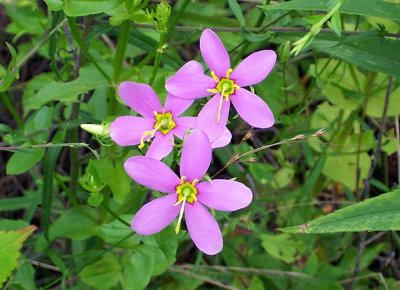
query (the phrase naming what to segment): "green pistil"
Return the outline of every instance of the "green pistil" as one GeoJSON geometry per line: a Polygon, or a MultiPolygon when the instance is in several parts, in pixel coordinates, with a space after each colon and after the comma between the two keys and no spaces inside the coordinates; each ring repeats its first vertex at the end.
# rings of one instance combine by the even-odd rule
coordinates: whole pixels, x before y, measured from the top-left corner
{"type": "Polygon", "coordinates": [[[235,84],[233,80],[222,78],[217,85],[217,90],[222,93],[225,98],[227,98],[235,92],[235,84]]]}

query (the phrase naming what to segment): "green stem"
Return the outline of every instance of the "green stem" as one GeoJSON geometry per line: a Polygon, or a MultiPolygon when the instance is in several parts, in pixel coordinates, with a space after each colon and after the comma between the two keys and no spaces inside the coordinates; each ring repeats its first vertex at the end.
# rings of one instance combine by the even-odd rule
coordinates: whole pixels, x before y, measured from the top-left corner
{"type": "Polygon", "coordinates": [[[87,48],[81,36],[78,28],[75,22],[75,18],[71,17],[68,17],[68,22],[71,32],[72,35],[78,44],[81,49],[89,60],[93,63],[96,68],[104,77],[111,85],[112,81],[112,80],[108,74],[103,70],[95,59],[90,53],[87,48]]]}
{"type": "Polygon", "coordinates": [[[155,79],[161,61],[161,57],[163,53],[163,48],[166,38],[167,34],[165,33],[161,33],[160,38],[159,44],[157,50],[155,60],[153,67],[152,73],[149,80],[148,84],[151,86],[153,83],[155,79]]]}
{"type": "Polygon", "coordinates": [[[131,26],[129,20],[126,20],[121,24],[119,33],[117,46],[116,49],[116,54],[114,62],[114,83],[118,83],[120,79],[123,62],[125,55],[128,42],[128,38],[131,26]]]}
{"type": "Polygon", "coordinates": [[[108,213],[123,224],[130,228],[131,226],[130,224],[121,218],[105,204],[103,203],[102,202],[102,207],[104,208],[107,213],[108,213]]]}
{"type": "Polygon", "coordinates": [[[1,93],[0,95],[0,99],[1,101],[6,107],[19,127],[22,128],[24,127],[24,124],[16,109],[13,104],[10,100],[5,94],[1,93]]]}
{"type": "MultiPolygon", "coordinates": [[[[70,197],[70,201],[73,205],[77,204],[77,199],[76,197],[78,188],[79,174],[79,149],[71,148],[70,151],[70,181],[69,185],[70,197]]],[[[71,116],[70,117],[70,121],[76,120],[78,117],[80,105],[79,103],[74,103],[72,106],[71,116]]],[[[79,139],[79,128],[75,128],[71,130],[70,137],[70,143],[77,143],[79,139]]]]}
{"type": "MultiPolygon", "coordinates": [[[[242,46],[240,50],[235,57],[232,62],[232,67],[233,67],[238,63],[241,58],[242,60],[242,58],[250,44],[250,42],[246,41],[246,43],[242,46]]],[[[259,27],[261,25],[265,18],[265,13],[261,12],[261,13],[258,19],[257,20],[255,27],[259,27]]]]}

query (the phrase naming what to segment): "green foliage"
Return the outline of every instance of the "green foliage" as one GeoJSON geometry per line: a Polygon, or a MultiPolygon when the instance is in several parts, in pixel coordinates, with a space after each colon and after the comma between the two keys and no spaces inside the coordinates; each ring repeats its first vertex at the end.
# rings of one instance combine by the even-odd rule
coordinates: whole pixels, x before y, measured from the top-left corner
{"type": "Polygon", "coordinates": [[[84,283],[97,289],[102,290],[107,290],[115,287],[118,283],[121,271],[121,267],[117,259],[114,254],[108,254],[100,260],[83,268],[80,273],[80,277],[84,283]]]}
{"type": "Polygon", "coordinates": [[[331,214],[306,223],[297,227],[282,228],[281,231],[292,233],[325,233],[348,232],[371,231],[381,231],[400,230],[400,215],[398,211],[399,202],[398,198],[400,191],[396,190],[358,203],[336,211],[331,214]]]}
{"type": "Polygon", "coordinates": [[[6,279],[10,276],[12,272],[17,266],[17,261],[20,255],[20,250],[24,242],[36,229],[36,227],[32,225],[15,231],[0,231],[0,262],[2,266],[0,273],[0,286],[3,286],[6,279]]]}
{"type": "MultiPolygon", "coordinates": [[[[400,36],[400,8],[398,0],[339,0],[243,1],[213,1],[71,0],[20,1],[0,0],[1,29],[0,101],[0,188],[0,285],[9,289],[207,289],[211,288],[256,289],[398,289],[399,249],[398,154],[399,144],[395,121],[400,114],[400,36]],[[223,233],[224,249],[219,255],[209,256],[197,251],[183,225],[180,235],[174,233],[174,223],[156,235],[140,236],[130,228],[131,219],[142,205],[161,194],[134,183],[124,170],[124,162],[131,156],[146,154],[147,146],[140,151],[136,146],[120,147],[110,139],[110,124],[119,116],[136,114],[121,101],[117,86],[125,80],[151,84],[161,99],[166,100],[165,81],[186,62],[193,59],[205,65],[199,50],[199,38],[202,30],[212,26],[228,50],[233,70],[245,57],[256,51],[273,48],[278,54],[277,64],[266,79],[250,88],[266,102],[274,113],[276,122],[272,128],[251,130],[232,109],[228,126],[234,136],[230,145],[214,150],[209,177],[222,169],[217,178],[235,179],[251,187],[254,196],[250,207],[233,213],[213,211],[223,233]],[[275,143],[279,144],[257,151],[258,149],[275,143]],[[40,229],[32,236],[34,229],[33,223],[40,229]]],[[[181,141],[176,140],[175,151],[164,160],[174,171],[179,172],[181,141]]],[[[196,101],[184,115],[196,116],[206,102],[206,98],[196,101]]]]}
{"type": "Polygon", "coordinates": [[[23,149],[13,154],[11,158],[9,160],[7,164],[7,174],[20,174],[25,172],[32,168],[33,166],[43,158],[45,152],[44,148],[36,148],[32,149],[23,149]]]}

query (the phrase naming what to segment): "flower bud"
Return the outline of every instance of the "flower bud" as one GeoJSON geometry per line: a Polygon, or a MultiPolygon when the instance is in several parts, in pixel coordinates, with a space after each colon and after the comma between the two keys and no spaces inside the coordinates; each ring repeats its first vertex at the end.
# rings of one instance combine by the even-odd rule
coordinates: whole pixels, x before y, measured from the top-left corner
{"type": "Polygon", "coordinates": [[[100,137],[109,137],[110,132],[109,131],[109,126],[107,125],[86,124],[81,124],[80,127],[84,130],[92,134],[96,135],[100,137]]]}

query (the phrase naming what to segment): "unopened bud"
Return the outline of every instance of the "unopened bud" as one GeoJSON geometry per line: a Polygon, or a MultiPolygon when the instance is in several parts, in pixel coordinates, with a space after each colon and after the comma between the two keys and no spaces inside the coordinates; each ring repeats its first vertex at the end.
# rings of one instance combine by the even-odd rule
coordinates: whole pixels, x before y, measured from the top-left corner
{"type": "Polygon", "coordinates": [[[254,130],[249,130],[245,135],[242,140],[242,142],[244,142],[248,140],[254,136],[255,134],[256,133],[252,131],[254,130]]]}
{"type": "Polygon", "coordinates": [[[257,159],[253,157],[251,157],[246,160],[248,163],[253,163],[257,162],[257,159]]]}
{"type": "Polygon", "coordinates": [[[307,137],[303,134],[300,134],[292,138],[292,140],[302,140],[306,138],[307,137]]]}
{"type": "Polygon", "coordinates": [[[312,136],[314,137],[318,137],[322,136],[325,132],[325,130],[326,129],[322,128],[320,129],[313,134],[312,136]]]}
{"type": "Polygon", "coordinates": [[[105,125],[87,124],[81,124],[80,127],[84,130],[92,134],[96,135],[100,137],[108,137],[110,133],[109,130],[109,126],[105,125]]]}

